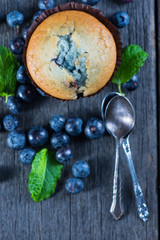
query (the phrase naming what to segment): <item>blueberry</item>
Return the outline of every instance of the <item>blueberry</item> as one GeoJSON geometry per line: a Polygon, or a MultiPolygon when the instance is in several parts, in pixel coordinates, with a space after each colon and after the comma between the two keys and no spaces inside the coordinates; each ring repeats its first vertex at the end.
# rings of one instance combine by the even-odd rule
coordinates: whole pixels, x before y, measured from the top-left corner
{"type": "Polygon", "coordinates": [[[69,178],[65,183],[65,189],[70,193],[74,194],[78,193],[82,191],[84,187],[84,185],[81,179],[75,178],[69,178]]]}
{"type": "Polygon", "coordinates": [[[24,149],[20,151],[19,156],[20,161],[24,164],[31,164],[36,154],[36,151],[34,149],[30,148],[24,148],[24,149]]]}
{"type": "Polygon", "coordinates": [[[28,133],[28,140],[31,145],[31,146],[36,147],[40,147],[44,145],[48,142],[48,138],[49,136],[48,132],[45,128],[37,126],[32,128],[31,128],[28,133]]]}
{"type": "Polygon", "coordinates": [[[19,55],[23,53],[24,41],[22,38],[18,37],[19,38],[15,38],[10,41],[9,46],[12,53],[16,55],[19,55]]]}
{"type": "Polygon", "coordinates": [[[54,149],[59,148],[65,147],[69,144],[70,140],[69,136],[65,133],[61,132],[57,133],[53,133],[53,134],[51,138],[51,144],[54,149]]]}
{"type": "Polygon", "coordinates": [[[59,149],[56,153],[56,160],[61,163],[64,164],[68,161],[72,159],[73,158],[71,149],[69,148],[63,148],[59,149]]]}
{"type": "Polygon", "coordinates": [[[13,115],[6,115],[3,119],[3,126],[6,131],[12,131],[18,127],[19,123],[17,117],[13,115]]]}
{"type": "Polygon", "coordinates": [[[14,27],[19,26],[23,23],[24,17],[22,13],[18,11],[14,11],[10,12],[6,17],[6,20],[8,25],[14,27]]]}
{"type": "Polygon", "coordinates": [[[19,150],[24,148],[26,144],[26,137],[24,132],[19,130],[16,130],[12,131],[12,132],[8,134],[7,141],[8,148],[9,147],[13,149],[18,150],[19,150]]]}
{"type": "Polygon", "coordinates": [[[17,115],[18,114],[22,111],[23,106],[21,100],[19,98],[13,97],[9,97],[7,102],[7,106],[10,112],[17,115]]]}
{"type": "Polygon", "coordinates": [[[36,90],[32,85],[28,84],[29,85],[20,85],[17,90],[17,96],[24,101],[30,103],[36,98],[37,94],[36,90]]]}
{"type": "Polygon", "coordinates": [[[46,97],[47,97],[45,92],[44,92],[41,90],[37,88],[36,89],[37,91],[41,96],[46,97]]]}
{"type": "Polygon", "coordinates": [[[82,2],[82,3],[93,6],[94,5],[95,5],[101,0],[81,0],[82,2]]]}
{"type": "Polygon", "coordinates": [[[136,73],[129,81],[121,85],[124,87],[124,88],[130,91],[137,89],[140,85],[140,79],[138,75],[136,73]]]}
{"type": "Polygon", "coordinates": [[[21,65],[18,70],[16,76],[18,82],[22,84],[26,84],[26,83],[30,82],[30,80],[28,76],[27,75],[26,69],[24,65],[21,65]]]}
{"type": "Polygon", "coordinates": [[[40,10],[36,12],[33,16],[33,20],[34,22],[36,18],[40,16],[40,15],[44,12],[40,10]]]}
{"type": "Polygon", "coordinates": [[[102,137],[104,135],[105,129],[103,122],[100,119],[96,118],[90,118],[86,123],[84,131],[86,137],[90,139],[96,139],[102,137]]]}
{"type": "Polygon", "coordinates": [[[30,30],[30,25],[27,25],[24,29],[22,35],[25,41],[29,28],[30,30]]]}
{"type": "Polygon", "coordinates": [[[114,25],[119,28],[122,28],[128,25],[129,23],[129,16],[126,12],[120,11],[116,13],[112,16],[111,20],[114,25]]]}
{"type": "Polygon", "coordinates": [[[64,129],[66,120],[65,117],[64,117],[60,115],[56,115],[52,117],[50,121],[50,127],[56,132],[58,132],[64,129]]]}
{"type": "Polygon", "coordinates": [[[87,177],[90,173],[90,167],[87,162],[83,161],[78,161],[73,165],[72,170],[72,172],[74,176],[74,177],[83,178],[87,177]]]}
{"type": "Polygon", "coordinates": [[[49,9],[54,8],[55,4],[55,0],[39,0],[38,5],[39,9],[44,10],[45,10],[49,9]]]}
{"type": "Polygon", "coordinates": [[[77,136],[81,134],[82,132],[82,128],[83,122],[81,118],[73,117],[75,118],[69,118],[66,123],[65,128],[66,132],[70,135],[73,136],[77,136]]]}

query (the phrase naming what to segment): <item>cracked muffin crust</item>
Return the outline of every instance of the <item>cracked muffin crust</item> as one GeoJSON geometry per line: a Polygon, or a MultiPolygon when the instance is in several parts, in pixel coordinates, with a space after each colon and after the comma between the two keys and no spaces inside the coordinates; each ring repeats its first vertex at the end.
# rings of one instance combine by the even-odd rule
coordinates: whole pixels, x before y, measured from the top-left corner
{"type": "Polygon", "coordinates": [[[27,67],[32,78],[39,88],[48,94],[52,95],[54,97],[65,100],[71,100],[76,99],[80,94],[84,97],[94,94],[104,87],[111,77],[115,68],[117,56],[116,45],[113,37],[110,31],[99,21],[94,17],[82,11],[69,10],[69,11],[58,12],[45,19],[36,29],[31,36],[28,46],[26,55],[27,67]]]}

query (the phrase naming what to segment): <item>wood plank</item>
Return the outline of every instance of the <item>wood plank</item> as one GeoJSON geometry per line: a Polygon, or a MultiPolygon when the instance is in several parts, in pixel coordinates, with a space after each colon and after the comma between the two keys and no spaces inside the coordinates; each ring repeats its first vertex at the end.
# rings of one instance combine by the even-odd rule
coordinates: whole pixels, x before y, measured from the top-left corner
{"type": "MultiPolygon", "coordinates": [[[[156,57],[157,57],[157,89],[157,107],[158,113],[157,111],[158,119],[158,125],[157,123],[158,129],[158,145],[159,147],[160,137],[160,119],[160,106],[159,102],[160,96],[160,83],[159,85],[160,77],[160,1],[157,0],[155,5],[157,9],[156,14],[156,30],[157,32],[156,37],[157,43],[156,41],[157,50],[156,48],[157,52],[155,53],[157,53],[156,57]]],[[[159,159],[160,154],[160,150],[158,147],[158,199],[160,202],[160,157],[159,159]]],[[[160,207],[158,210],[159,216],[160,217],[160,207]]],[[[160,220],[160,218],[158,219],[160,220]]]]}
{"type": "MultiPolygon", "coordinates": [[[[69,163],[65,168],[57,193],[52,198],[41,203],[34,203],[30,198],[27,185],[30,168],[22,165],[18,159],[18,153],[11,150],[6,147],[6,139],[7,133],[0,133],[0,150],[1,154],[0,173],[0,188],[1,192],[0,197],[0,239],[29,239],[43,240],[47,239],[66,240],[122,240],[126,239],[135,240],[154,240],[158,239],[158,221],[156,184],[157,172],[157,134],[156,71],[155,56],[156,52],[155,31],[155,11],[154,0],[139,1],[135,1],[131,4],[118,4],[118,1],[111,1],[101,0],[97,6],[108,17],[118,10],[123,10],[128,12],[130,16],[130,25],[121,31],[123,46],[133,43],[138,44],[149,53],[149,58],[140,73],[142,84],[138,90],[132,93],[126,92],[126,96],[132,101],[136,111],[136,123],[135,128],[130,138],[135,166],[142,188],[150,210],[150,218],[147,224],[142,223],[137,217],[136,208],[131,182],[125,158],[123,153],[121,153],[123,178],[124,189],[123,189],[125,208],[125,214],[123,218],[117,222],[113,220],[109,213],[109,210],[112,198],[112,188],[114,164],[115,146],[114,139],[106,134],[104,138],[94,141],[90,141],[84,138],[72,140],[71,147],[74,154],[74,160],[69,163]],[[70,196],[64,189],[64,183],[67,178],[72,176],[71,167],[74,162],[81,159],[86,160],[90,163],[91,169],[91,175],[84,181],[85,189],[80,195],[70,196]]],[[[116,86],[111,85],[98,95],[87,99],[81,99],[74,102],[64,103],[54,99],[49,98],[41,99],[37,102],[31,105],[26,106],[24,112],[20,116],[20,126],[26,131],[31,127],[35,125],[46,125],[53,114],[58,113],[65,115],[66,117],[79,116],[85,120],[91,116],[96,116],[100,117],[100,108],[101,102],[106,93],[113,90],[117,90],[116,86]]],[[[1,2],[1,10],[3,17],[11,10],[17,9],[25,13],[25,18],[29,20],[37,9],[37,1],[33,0],[13,1],[6,0],[1,2]]],[[[9,40],[16,36],[16,30],[9,28],[4,22],[0,24],[0,45],[8,46],[9,40]]],[[[3,115],[8,112],[3,100],[0,98],[1,114],[3,115]]],[[[60,1],[60,3],[68,2],[64,0],[60,1]]]]}

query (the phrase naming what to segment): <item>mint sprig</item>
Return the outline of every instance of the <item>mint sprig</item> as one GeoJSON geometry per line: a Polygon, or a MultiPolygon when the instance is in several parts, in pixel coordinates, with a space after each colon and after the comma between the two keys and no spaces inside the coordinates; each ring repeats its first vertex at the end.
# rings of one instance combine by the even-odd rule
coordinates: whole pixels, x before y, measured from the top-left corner
{"type": "Polygon", "coordinates": [[[141,47],[137,45],[129,45],[123,50],[122,55],[122,63],[118,71],[115,75],[113,81],[112,79],[112,83],[114,83],[118,85],[119,92],[122,94],[123,94],[121,90],[121,84],[129,81],[132,76],[136,74],[140,68],[141,67],[143,66],[145,62],[148,57],[148,54],[144,51],[143,51],[141,47]]]}
{"type": "Polygon", "coordinates": [[[61,176],[61,172],[63,168],[63,165],[62,165],[56,161],[55,157],[55,153],[51,151],[47,151],[49,150],[45,148],[36,154],[36,155],[32,163],[32,167],[31,171],[29,175],[29,192],[31,193],[31,197],[34,201],[38,202],[49,198],[55,191],[56,185],[61,176]]]}
{"type": "Polygon", "coordinates": [[[16,79],[16,75],[19,65],[19,64],[15,56],[6,48],[0,45],[0,96],[5,97],[7,102],[8,97],[11,96],[15,95],[17,81],[16,79]]]}

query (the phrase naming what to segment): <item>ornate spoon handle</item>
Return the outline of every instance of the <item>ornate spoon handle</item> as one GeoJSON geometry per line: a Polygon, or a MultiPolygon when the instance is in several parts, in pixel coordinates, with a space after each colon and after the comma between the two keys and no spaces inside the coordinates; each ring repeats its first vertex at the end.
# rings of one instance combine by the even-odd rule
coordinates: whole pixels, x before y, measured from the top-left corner
{"type": "Polygon", "coordinates": [[[133,163],[130,147],[129,141],[129,137],[125,138],[122,144],[124,150],[127,158],[130,171],[132,179],[134,190],[135,195],[137,204],[137,208],[139,217],[145,222],[148,220],[149,212],[148,208],[144,199],[143,193],[138,181],[135,170],[133,163]]]}
{"type": "Polygon", "coordinates": [[[121,178],[119,168],[119,154],[120,144],[119,140],[116,139],[116,150],[115,167],[114,172],[113,189],[113,197],[111,206],[110,211],[110,212],[116,220],[119,220],[122,215],[123,215],[124,211],[122,203],[121,186],[121,178]]]}

